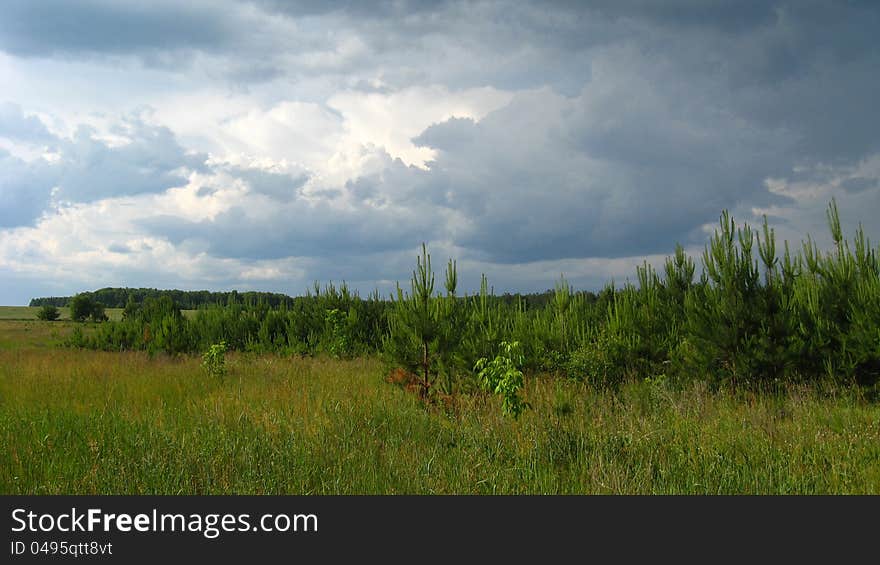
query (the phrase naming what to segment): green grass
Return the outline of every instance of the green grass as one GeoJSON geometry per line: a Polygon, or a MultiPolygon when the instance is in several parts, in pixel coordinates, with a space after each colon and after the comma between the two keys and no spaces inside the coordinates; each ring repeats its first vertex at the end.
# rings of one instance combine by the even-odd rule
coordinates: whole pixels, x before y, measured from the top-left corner
{"type": "MultiPolygon", "coordinates": [[[[37,314],[41,308],[40,307],[18,306],[0,306],[0,320],[37,320],[37,314]]],[[[108,308],[104,310],[110,320],[121,320],[123,308],[108,308]]],[[[59,320],[70,320],[70,311],[68,307],[60,307],[59,311],[61,315],[59,320]]]]}
{"type": "Polygon", "coordinates": [[[697,385],[676,391],[643,383],[629,384],[615,394],[548,377],[528,377],[525,397],[534,406],[517,421],[501,416],[499,399],[487,395],[461,396],[446,407],[424,407],[415,395],[385,381],[382,366],[374,359],[341,360],[235,354],[228,356],[229,373],[222,381],[205,376],[196,357],[175,358],[64,349],[45,345],[73,324],[37,322],[0,322],[0,358],[0,494],[240,493],[345,494],[382,493],[725,493],[792,494],[880,493],[880,408],[847,389],[826,395],[805,387],[782,394],[724,394],[697,385]]]}
{"type": "Polygon", "coordinates": [[[0,350],[18,350],[45,349],[61,346],[77,325],[84,325],[68,321],[57,321],[49,322],[36,320],[20,321],[0,320],[0,350]]]}
{"type": "MultiPolygon", "coordinates": [[[[37,312],[41,309],[40,307],[18,306],[0,306],[0,321],[7,320],[23,321],[24,320],[37,320],[37,312]]],[[[106,308],[105,312],[110,320],[117,321],[122,319],[123,308],[106,308]]],[[[70,321],[69,308],[60,306],[59,311],[61,315],[58,321],[70,321]]],[[[193,317],[198,310],[182,310],[183,314],[188,317],[193,317]]]]}

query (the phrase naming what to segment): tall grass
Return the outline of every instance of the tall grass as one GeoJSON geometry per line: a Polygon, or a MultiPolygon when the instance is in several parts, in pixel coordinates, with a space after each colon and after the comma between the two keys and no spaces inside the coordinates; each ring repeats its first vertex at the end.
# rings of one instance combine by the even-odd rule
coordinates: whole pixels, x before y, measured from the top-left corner
{"type": "Polygon", "coordinates": [[[384,366],[373,358],[347,360],[240,353],[228,357],[228,375],[221,381],[204,374],[196,357],[149,356],[142,352],[111,353],[80,350],[23,348],[0,351],[0,491],[7,494],[98,493],[289,493],[296,494],[435,493],[880,493],[880,407],[860,397],[858,390],[799,386],[767,394],[713,392],[699,381],[680,390],[641,381],[624,384],[616,390],[600,390],[575,381],[545,377],[529,377],[523,395],[534,406],[516,421],[502,416],[495,397],[481,394],[453,396],[448,403],[426,407],[417,396],[385,381],[384,366]]]}

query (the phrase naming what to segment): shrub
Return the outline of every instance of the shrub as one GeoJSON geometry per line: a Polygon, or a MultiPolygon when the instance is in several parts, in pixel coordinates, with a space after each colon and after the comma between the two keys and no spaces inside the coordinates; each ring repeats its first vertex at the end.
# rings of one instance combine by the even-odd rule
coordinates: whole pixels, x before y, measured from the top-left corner
{"type": "Polygon", "coordinates": [[[104,306],[98,302],[93,302],[92,304],[91,311],[89,317],[92,322],[103,322],[108,321],[108,317],[105,312],[104,306]]]}
{"type": "Polygon", "coordinates": [[[71,347],[82,348],[89,346],[89,343],[87,339],[84,335],[81,326],[75,326],[72,331],[65,344],[71,347]]]}
{"type": "Polygon", "coordinates": [[[194,350],[194,345],[190,325],[186,319],[178,313],[178,315],[165,315],[159,322],[150,325],[153,333],[153,341],[151,345],[156,348],[171,354],[185,353],[194,350]]]}
{"type": "Polygon", "coordinates": [[[83,294],[77,294],[69,301],[70,314],[70,318],[75,321],[80,322],[85,321],[85,319],[89,317],[92,311],[93,301],[90,296],[83,294]]]}
{"type": "Polygon", "coordinates": [[[48,321],[52,321],[57,320],[60,316],[60,311],[56,306],[47,304],[41,307],[37,314],[37,318],[41,320],[48,321]]]}
{"type": "Polygon", "coordinates": [[[615,387],[619,385],[630,372],[626,358],[626,352],[632,349],[632,345],[625,345],[621,343],[621,339],[610,335],[606,331],[602,331],[597,338],[584,344],[573,352],[565,366],[565,371],[570,378],[588,383],[598,388],[615,387]]]}
{"type": "Polygon", "coordinates": [[[105,313],[103,305],[95,300],[89,293],[81,293],[74,296],[69,302],[70,314],[71,319],[75,321],[82,322],[89,318],[94,322],[99,322],[106,321],[108,318],[105,313]]]}

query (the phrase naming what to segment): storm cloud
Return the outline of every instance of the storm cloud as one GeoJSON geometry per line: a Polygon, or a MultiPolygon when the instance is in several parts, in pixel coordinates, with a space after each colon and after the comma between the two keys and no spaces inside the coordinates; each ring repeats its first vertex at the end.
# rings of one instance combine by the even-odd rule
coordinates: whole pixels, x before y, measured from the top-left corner
{"type": "Polygon", "coordinates": [[[171,286],[302,288],[307,281],[345,278],[371,288],[404,276],[420,242],[462,261],[464,280],[476,281],[478,271],[497,274],[497,289],[544,290],[564,270],[574,274],[573,282],[593,286],[681,243],[698,253],[722,209],[752,223],[767,214],[787,238],[822,233],[825,205],[836,197],[850,231],[861,220],[875,242],[880,235],[868,220],[880,213],[880,116],[874,99],[880,90],[880,10],[875,3],[642,1],[546,2],[236,2],[87,2],[9,2],[0,21],[0,80],[9,87],[0,97],[0,267],[13,280],[32,280],[51,262],[73,291],[89,281],[77,275],[91,261],[112,280],[139,287],[152,280],[171,286]],[[58,245],[58,234],[73,230],[80,235],[76,244],[58,245]]]}

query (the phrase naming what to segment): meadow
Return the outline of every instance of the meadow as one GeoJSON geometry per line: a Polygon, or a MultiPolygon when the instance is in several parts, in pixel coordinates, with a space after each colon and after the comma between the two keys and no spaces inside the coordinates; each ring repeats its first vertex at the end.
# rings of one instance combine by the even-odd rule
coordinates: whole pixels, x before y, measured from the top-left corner
{"type": "MultiPolygon", "coordinates": [[[[0,320],[37,320],[40,307],[32,306],[0,306],[0,320]]],[[[123,317],[123,308],[105,308],[104,311],[110,321],[120,321],[123,317]]],[[[60,321],[70,321],[70,309],[67,307],[59,307],[60,321]]],[[[182,310],[183,315],[189,317],[195,316],[196,310],[182,310]]]]}
{"type": "MultiPolygon", "coordinates": [[[[40,309],[39,307],[23,306],[0,306],[0,320],[38,320],[37,315],[40,309]]],[[[122,316],[122,309],[113,309],[109,308],[104,310],[110,320],[120,320],[122,316]]],[[[70,309],[67,307],[63,307],[59,308],[60,315],[59,320],[70,320],[70,309]]]]}
{"type": "Polygon", "coordinates": [[[500,398],[484,393],[460,395],[429,405],[411,391],[388,381],[386,366],[373,356],[345,360],[326,357],[232,352],[227,357],[228,372],[220,379],[201,370],[199,356],[93,351],[59,346],[74,324],[61,322],[0,321],[0,492],[7,494],[227,494],[262,493],[285,494],[546,494],[569,493],[596,494],[809,494],[880,493],[880,405],[865,399],[856,388],[794,386],[772,392],[711,390],[699,381],[682,388],[637,379],[613,391],[546,374],[528,374],[522,394],[532,407],[515,420],[499,411],[500,398]]]}

